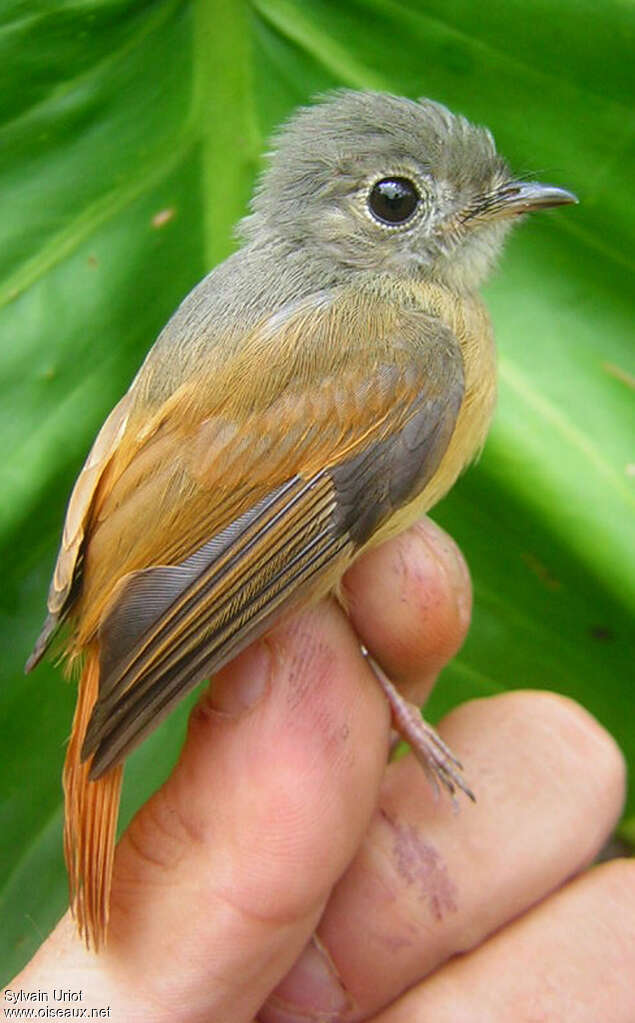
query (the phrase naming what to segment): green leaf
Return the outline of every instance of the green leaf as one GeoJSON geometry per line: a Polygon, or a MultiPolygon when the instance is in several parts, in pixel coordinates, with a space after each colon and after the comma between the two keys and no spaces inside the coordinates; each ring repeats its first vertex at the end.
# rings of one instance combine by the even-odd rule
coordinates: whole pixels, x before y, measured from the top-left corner
{"type": "MultiPolygon", "coordinates": [[[[27,960],[65,907],[65,880],[61,857],[61,765],[74,702],[73,688],[49,665],[25,679],[21,668],[39,628],[69,489],[99,424],[126,387],[161,326],[194,283],[232,248],[232,226],[242,213],[270,130],[295,106],[325,88],[342,85],[430,95],[490,127],[515,170],[570,187],[580,195],[581,207],[537,216],[513,236],[500,271],[486,290],[501,350],[499,412],[483,458],[439,508],[438,517],[463,546],[473,570],[476,606],[471,636],[433,699],[437,714],[456,700],[521,686],[554,688],[579,700],[614,733],[632,764],[635,759],[635,694],[629,680],[633,662],[632,421],[631,270],[634,220],[630,176],[633,159],[633,7],[615,0],[496,0],[484,5],[465,0],[310,0],[258,0],[253,4],[151,0],[6,0],[1,16],[0,61],[5,73],[0,99],[0,361],[2,461],[0,468],[0,537],[4,567],[0,607],[1,676],[0,715],[5,753],[0,764],[0,955],[8,976],[27,960]]],[[[187,707],[180,708],[132,758],[127,770],[124,821],[169,771],[181,741],[187,707]]],[[[635,832],[635,800],[631,793],[623,833],[635,832]]]]}

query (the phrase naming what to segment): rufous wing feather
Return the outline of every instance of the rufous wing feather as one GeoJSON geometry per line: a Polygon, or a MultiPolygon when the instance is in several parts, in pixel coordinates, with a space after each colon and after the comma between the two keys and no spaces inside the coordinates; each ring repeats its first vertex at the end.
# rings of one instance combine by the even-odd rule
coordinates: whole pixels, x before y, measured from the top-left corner
{"type": "Polygon", "coordinates": [[[33,650],[25,665],[25,673],[34,669],[45,654],[58,627],[67,613],[77,581],[85,530],[97,486],[117,447],[126,428],[133,393],[128,392],[111,411],[98,434],[73,488],[66,514],[62,538],[48,596],[48,614],[33,650]]]}
{"type": "Polygon", "coordinates": [[[77,703],[63,773],[65,804],[64,850],[69,880],[70,905],[80,933],[88,947],[98,951],[106,942],[114,852],[123,770],[122,766],[115,767],[95,781],[90,780],[90,764],[82,759],[81,753],[88,724],[99,691],[99,649],[94,643],[87,651],[79,684],[77,703]]]}

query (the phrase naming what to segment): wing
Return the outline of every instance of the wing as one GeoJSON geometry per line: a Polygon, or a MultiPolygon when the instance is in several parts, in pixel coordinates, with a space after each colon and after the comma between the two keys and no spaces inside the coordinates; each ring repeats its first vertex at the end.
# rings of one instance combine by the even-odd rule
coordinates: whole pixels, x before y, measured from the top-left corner
{"type": "Polygon", "coordinates": [[[92,757],[91,774],[95,779],[121,760],[188,690],[217,670],[266,629],[283,607],[336,581],[359,548],[392,513],[421,491],[437,468],[450,440],[463,396],[463,370],[459,344],[447,328],[421,310],[340,295],[329,301],[320,299],[271,318],[248,337],[222,373],[217,366],[213,382],[187,382],[136,431],[136,444],[126,437],[106,466],[95,490],[85,534],[81,587],[74,609],[77,649],[98,636],[100,652],[99,694],[84,743],[82,758],[92,757]]]}

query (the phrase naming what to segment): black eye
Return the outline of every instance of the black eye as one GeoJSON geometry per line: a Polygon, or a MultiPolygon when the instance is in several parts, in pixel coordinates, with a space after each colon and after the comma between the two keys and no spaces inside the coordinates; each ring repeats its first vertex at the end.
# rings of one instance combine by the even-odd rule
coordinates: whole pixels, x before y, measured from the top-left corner
{"type": "Polygon", "coordinates": [[[403,224],[413,215],[420,201],[420,196],[415,186],[409,179],[401,177],[390,177],[378,181],[371,190],[368,201],[371,212],[375,218],[384,223],[391,225],[403,224]]]}

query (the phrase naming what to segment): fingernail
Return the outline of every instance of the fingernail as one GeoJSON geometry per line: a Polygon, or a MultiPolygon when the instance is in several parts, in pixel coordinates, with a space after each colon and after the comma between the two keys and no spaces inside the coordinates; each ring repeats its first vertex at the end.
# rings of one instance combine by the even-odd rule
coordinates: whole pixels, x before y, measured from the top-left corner
{"type": "Polygon", "coordinates": [[[470,620],[472,603],[471,592],[471,582],[468,568],[459,548],[448,534],[430,519],[426,518],[419,523],[420,533],[429,553],[443,573],[450,587],[454,597],[461,625],[467,626],[470,620]]]}
{"type": "Polygon", "coordinates": [[[253,707],[262,697],[268,684],[271,667],[271,655],[266,642],[259,641],[250,646],[217,674],[213,680],[211,690],[207,698],[208,705],[214,710],[226,715],[235,716],[253,707]]]}
{"type": "Polygon", "coordinates": [[[267,1002],[259,1017],[262,1023],[339,1023],[354,1009],[354,1003],[345,990],[330,956],[318,937],[314,935],[297,962],[267,1002]]]}

